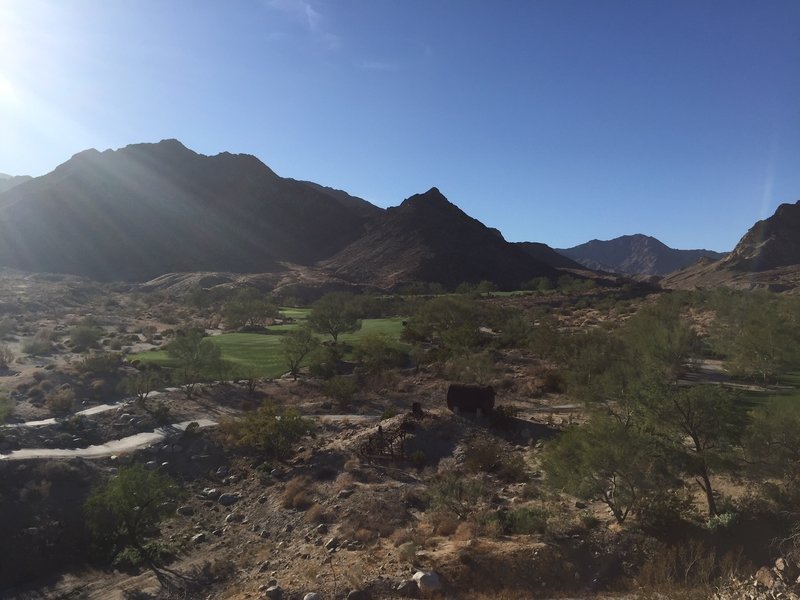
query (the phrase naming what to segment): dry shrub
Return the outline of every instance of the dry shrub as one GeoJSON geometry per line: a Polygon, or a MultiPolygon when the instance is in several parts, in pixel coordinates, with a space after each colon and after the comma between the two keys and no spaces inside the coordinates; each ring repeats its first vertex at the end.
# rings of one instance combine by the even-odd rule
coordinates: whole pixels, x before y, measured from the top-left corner
{"type": "Polygon", "coordinates": [[[75,395],[71,389],[60,389],[47,395],[45,402],[49,410],[55,415],[65,415],[72,411],[75,395]]]}
{"type": "Polygon", "coordinates": [[[429,514],[429,519],[436,535],[449,537],[455,533],[459,526],[460,522],[456,516],[449,512],[437,512],[439,511],[429,514]]]}
{"type": "Polygon", "coordinates": [[[369,529],[363,528],[359,528],[355,530],[352,536],[354,540],[365,544],[370,542],[374,540],[378,537],[378,533],[369,529]]]}
{"type": "Polygon", "coordinates": [[[301,510],[306,510],[312,505],[313,501],[310,496],[309,487],[311,483],[309,478],[304,476],[299,476],[294,478],[287,483],[282,496],[282,506],[285,508],[295,508],[301,510]]]}
{"type": "Polygon", "coordinates": [[[646,561],[639,570],[637,581],[644,590],[660,591],[672,596],[674,591],[683,589],[706,590],[721,578],[744,573],[750,573],[755,569],[743,556],[742,548],[738,548],[726,552],[720,556],[715,548],[708,546],[699,540],[691,540],[672,547],[662,543],[656,544],[648,554],[646,561]]]}
{"type": "Polygon", "coordinates": [[[412,541],[408,541],[399,546],[398,551],[398,558],[401,562],[405,562],[413,564],[416,562],[418,548],[416,543],[412,541]]]}
{"type": "Polygon", "coordinates": [[[452,536],[452,539],[458,541],[467,541],[474,538],[476,534],[476,528],[474,524],[469,522],[460,522],[452,536]]]}
{"type": "Polygon", "coordinates": [[[352,488],[355,482],[355,479],[351,473],[343,472],[338,475],[333,485],[334,491],[339,491],[343,489],[352,488]]]}
{"type": "Polygon", "coordinates": [[[317,524],[330,522],[331,518],[331,514],[321,505],[316,503],[307,510],[305,516],[306,522],[317,524]]]}

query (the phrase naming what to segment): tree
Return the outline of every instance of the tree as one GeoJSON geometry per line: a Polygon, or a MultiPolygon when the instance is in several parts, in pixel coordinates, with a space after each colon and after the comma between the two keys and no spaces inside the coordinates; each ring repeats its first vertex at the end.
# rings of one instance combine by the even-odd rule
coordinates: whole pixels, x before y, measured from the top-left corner
{"type": "Polygon", "coordinates": [[[167,346],[167,354],[176,361],[176,367],[179,381],[183,384],[187,397],[192,398],[196,385],[208,370],[214,369],[221,358],[221,351],[219,347],[209,340],[204,338],[204,334],[199,330],[190,328],[177,331],[175,340],[167,346]]]}
{"type": "Polygon", "coordinates": [[[546,446],[542,460],[543,467],[548,477],[548,484],[583,499],[600,501],[607,505],[617,522],[622,524],[630,513],[635,510],[646,496],[664,490],[668,480],[663,458],[658,448],[649,437],[632,427],[626,426],[613,418],[597,417],[585,425],[572,427],[546,446]]]}
{"type": "Polygon", "coordinates": [[[651,427],[674,452],[684,456],[686,471],[691,474],[706,496],[709,516],[714,516],[718,514],[711,477],[713,468],[724,465],[734,447],[739,444],[747,422],[747,415],[730,392],[720,386],[703,385],[690,387],[664,386],[653,394],[647,402],[651,427]]]}
{"type": "Polygon", "coordinates": [[[427,301],[419,307],[402,333],[402,338],[407,341],[429,345],[436,349],[435,358],[444,359],[452,355],[469,355],[481,346],[484,338],[479,328],[485,324],[487,315],[480,305],[472,298],[465,296],[440,296],[427,301]]]}
{"type": "Polygon", "coordinates": [[[138,406],[144,406],[149,394],[161,385],[162,379],[159,373],[153,368],[145,366],[142,370],[138,371],[135,375],[128,376],[123,381],[123,385],[125,392],[135,396],[138,406]]]}
{"type": "Polygon", "coordinates": [[[148,471],[141,464],[121,468],[118,475],[92,491],[84,506],[87,524],[97,544],[113,558],[127,548],[132,548],[154,573],[161,579],[158,557],[148,540],[162,519],[171,512],[169,501],[176,499],[180,490],[169,477],[154,471],[148,471]]]}
{"type": "Polygon", "coordinates": [[[72,349],[77,352],[81,352],[88,349],[96,346],[98,341],[102,337],[103,331],[87,322],[73,328],[70,333],[70,341],[72,345],[72,349]]]}
{"type": "Polygon", "coordinates": [[[748,460],[757,476],[762,479],[778,480],[783,488],[782,492],[796,509],[796,501],[800,495],[800,439],[797,433],[800,429],[800,406],[795,398],[771,398],[767,404],[758,408],[751,413],[751,420],[745,438],[744,445],[748,460]]]}
{"type": "Polygon", "coordinates": [[[241,290],[232,298],[225,303],[223,310],[223,317],[228,328],[235,329],[250,327],[263,327],[269,320],[278,316],[279,311],[277,306],[259,295],[258,291],[251,288],[241,290]]]}
{"type": "Polygon", "coordinates": [[[353,333],[361,328],[361,323],[353,306],[353,298],[352,294],[336,292],[327,294],[314,304],[308,318],[308,322],[313,331],[331,336],[334,344],[338,343],[338,336],[343,333],[353,333]]]}
{"type": "Polygon", "coordinates": [[[281,345],[282,351],[294,380],[296,380],[301,366],[306,357],[319,346],[319,341],[314,335],[308,327],[299,327],[285,334],[281,340],[281,345]]]}

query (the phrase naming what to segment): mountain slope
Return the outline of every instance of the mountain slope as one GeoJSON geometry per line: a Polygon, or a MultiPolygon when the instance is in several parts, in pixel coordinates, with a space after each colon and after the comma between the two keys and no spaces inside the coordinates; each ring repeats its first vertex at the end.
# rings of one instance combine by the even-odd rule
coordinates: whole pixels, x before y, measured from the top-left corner
{"type": "Polygon", "coordinates": [[[33,178],[29,176],[13,176],[2,173],[0,173],[0,193],[1,193],[28,181],[33,178]]]}
{"type": "Polygon", "coordinates": [[[552,267],[533,258],[520,248],[505,241],[500,234],[467,215],[443,196],[435,187],[427,192],[410,197],[397,207],[391,208],[371,223],[365,235],[330,259],[321,262],[320,266],[349,281],[372,284],[387,288],[409,281],[439,282],[451,288],[463,282],[493,281],[502,288],[516,288],[523,282],[538,276],[556,277],[558,272],[552,267]]]}
{"type": "Polygon", "coordinates": [[[721,259],[725,254],[707,250],[684,250],[672,249],[655,238],[639,234],[622,236],[608,241],[595,240],[570,248],[556,250],[560,253],[591,269],[607,271],[631,275],[663,275],[686,267],[702,258],[721,259]]]}
{"type": "Polygon", "coordinates": [[[0,194],[0,264],[26,270],[76,273],[103,280],[144,280],[172,271],[265,271],[278,269],[277,260],[310,264],[335,253],[363,234],[364,210],[349,209],[340,198],[302,182],[281,178],[253,156],[222,153],[212,157],[197,154],[173,139],[153,144],[135,144],[116,151],[89,150],[79,154],[46,175],[0,194]]]}
{"type": "Polygon", "coordinates": [[[521,249],[533,258],[553,267],[563,269],[576,269],[583,270],[585,266],[555,250],[546,244],[537,242],[517,242],[513,244],[521,249]]]}
{"type": "Polygon", "coordinates": [[[723,261],[722,265],[739,270],[760,271],[800,264],[800,200],[794,204],[781,204],[773,215],[767,219],[756,222],[741,239],[735,248],[723,261]]]}
{"type": "Polygon", "coordinates": [[[662,281],[662,286],[681,289],[706,288],[721,285],[742,289],[763,288],[780,291],[800,288],[800,201],[794,204],[781,204],[770,218],[756,222],[744,235],[731,253],[721,260],[702,262],[670,275],[662,281]]]}

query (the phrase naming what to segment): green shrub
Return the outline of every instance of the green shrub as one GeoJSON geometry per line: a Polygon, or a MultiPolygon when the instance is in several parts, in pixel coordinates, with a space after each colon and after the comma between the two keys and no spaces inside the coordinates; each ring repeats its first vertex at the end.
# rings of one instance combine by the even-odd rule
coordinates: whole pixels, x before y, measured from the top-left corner
{"type": "Polygon", "coordinates": [[[428,499],[431,509],[453,512],[459,519],[464,519],[472,513],[478,503],[485,493],[485,488],[482,479],[466,477],[456,472],[451,471],[439,476],[428,488],[428,499]]]}
{"type": "Polygon", "coordinates": [[[96,327],[86,324],[82,324],[72,329],[70,333],[69,338],[73,350],[77,352],[81,352],[90,348],[96,347],[97,343],[103,334],[102,330],[96,327]]]}
{"type": "Polygon", "coordinates": [[[49,354],[53,348],[51,340],[45,335],[41,335],[43,332],[39,332],[35,337],[26,339],[22,344],[22,352],[30,356],[43,356],[49,354]]]}
{"type": "Polygon", "coordinates": [[[12,351],[5,345],[0,345],[0,371],[8,369],[8,368],[14,359],[14,355],[12,351]]]}
{"type": "Polygon", "coordinates": [[[519,534],[524,535],[528,535],[536,533],[545,533],[549,514],[545,509],[526,507],[509,510],[502,510],[490,513],[484,518],[484,524],[489,523],[495,523],[503,533],[510,535],[519,534]]]}
{"type": "Polygon", "coordinates": [[[63,388],[48,394],[45,400],[45,403],[51,413],[57,416],[62,416],[71,413],[75,399],[75,394],[70,388],[63,388]]]}
{"type": "Polygon", "coordinates": [[[301,417],[299,413],[293,409],[282,410],[269,403],[265,403],[257,411],[239,419],[224,420],[221,424],[221,430],[223,434],[223,443],[228,446],[258,453],[268,458],[283,460],[291,456],[294,444],[311,431],[311,422],[301,417]]]}
{"type": "Polygon", "coordinates": [[[357,383],[353,377],[345,376],[335,376],[324,383],[324,391],[326,395],[333,400],[337,401],[340,405],[344,407],[349,405],[353,399],[357,390],[357,383]]]}

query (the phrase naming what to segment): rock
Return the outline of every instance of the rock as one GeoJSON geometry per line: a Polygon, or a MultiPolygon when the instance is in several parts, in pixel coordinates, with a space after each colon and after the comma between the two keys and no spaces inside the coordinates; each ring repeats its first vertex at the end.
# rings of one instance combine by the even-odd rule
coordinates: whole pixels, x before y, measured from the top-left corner
{"type": "Polygon", "coordinates": [[[281,587],[276,585],[272,585],[266,589],[265,593],[265,597],[271,600],[282,600],[283,596],[283,591],[281,587]]]}
{"type": "Polygon", "coordinates": [[[440,576],[435,571],[417,571],[412,578],[417,585],[420,591],[424,595],[430,595],[441,591],[443,586],[440,576]]]}
{"type": "Polygon", "coordinates": [[[201,492],[203,496],[214,500],[218,499],[221,494],[220,491],[215,488],[204,488],[202,492],[201,492]]]}
{"type": "Polygon", "coordinates": [[[226,516],[225,521],[228,524],[241,522],[243,519],[242,515],[241,515],[237,513],[231,513],[226,516]]]}
{"type": "Polygon", "coordinates": [[[768,590],[772,589],[775,585],[775,576],[769,568],[766,567],[762,567],[756,572],[755,577],[756,585],[767,589],[768,590]]]}
{"type": "Polygon", "coordinates": [[[575,508],[580,509],[578,510],[583,510],[589,507],[588,506],[585,502],[580,501],[576,501],[575,504],[575,508]]]}
{"type": "Polygon", "coordinates": [[[234,504],[239,500],[239,496],[237,494],[229,493],[224,493],[219,496],[218,502],[224,506],[230,506],[234,504]]]}
{"type": "Polygon", "coordinates": [[[194,515],[195,512],[192,506],[185,505],[180,507],[176,511],[178,515],[185,516],[190,516],[194,515]]]}
{"type": "Polygon", "coordinates": [[[797,577],[797,570],[791,562],[782,557],[777,559],[776,558],[774,569],[782,580],[787,583],[793,582],[797,577]]]}
{"type": "Polygon", "coordinates": [[[338,498],[345,499],[350,497],[354,493],[354,489],[350,488],[348,488],[340,491],[337,495],[338,498]]]}
{"type": "Polygon", "coordinates": [[[158,467],[158,463],[155,461],[150,460],[152,461],[147,461],[145,464],[145,468],[148,470],[156,470],[158,467]]]}
{"type": "Polygon", "coordinates": [[[328,541],[324,546],[326,550],[332,551],[332,550],[336,549],[339,545],[339,540],[335,537],[331,537],[328,541]]]}
{"type": "Polygon", "coordinates": [[[366,590],[354,590],[349,592],[347,596],[347,600],[371,600],[371,594],[366,590]]]}
{"type": "Polygon", "coordinates": [[[328,527],[326,524],[322,523],[316,527],[316,532],[319,534],[324,534],[328,532],[328,527]]]}
{"type": "Polygon", "coordinates": [[[197,544],[201,543],[206,541],[206,537],[205,533],[200,533],[193,536],[192,535],[191,541],[192,543],[197,544]]]}
{"type": "Polygon", "coordinates": [[[420,594],[420,590],[417,584],[414,580],[409,579],[403,581],[396,587],[396,591],[400,596],[408,598],[419,598],[420,594]]]}
{"type": "Polygon", "coordinates": [[[224,465],[219,467],[216,471],[216,475],[223,477],[227,475],[229,471],[228,467],[224,465]]]}
{"type": "Polygon", "coordinates": [[[303,600],[321,600],[321,596],[318,593],[312,592],[304,595],[303,600]]]}
{"type": "Polygon", "coordinates": [[[267,584],[267,587],[277,586],[278,582],[277,581],[274,577],[270,579],[267,584]]]}
{"type": "Polygon", "coordinates": [[[270,532],[266,530],[262,530],[259,535],[260,535],[261,538],[270,538],[270,532]]]}

